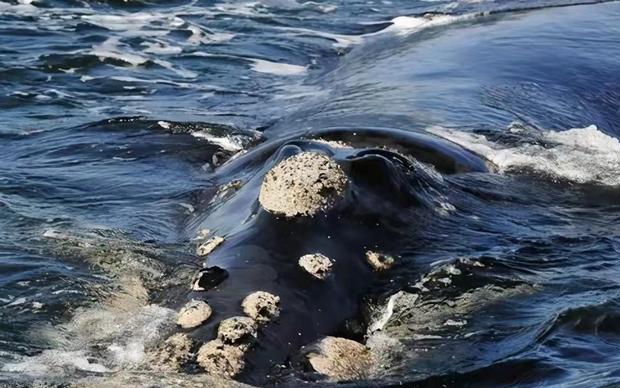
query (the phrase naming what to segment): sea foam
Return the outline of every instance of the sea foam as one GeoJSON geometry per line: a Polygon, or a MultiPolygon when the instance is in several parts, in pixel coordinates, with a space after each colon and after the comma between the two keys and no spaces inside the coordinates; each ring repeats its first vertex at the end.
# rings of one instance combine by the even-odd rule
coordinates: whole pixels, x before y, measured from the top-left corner
{"type": "Polygon", "coordinates": [[[542,131],[536,135],[539,142],[522,144],[510,147],[492,142],[482,135],[439,127],[434,127],[427,129],[433,133],[456,143],[486,158],[497,166],[499,172],[509,172],[530,171],[577,183],[593,183],[612,186],[620,185],[620,140],[601,132],[594,124],[583,128],[575,128],[564,131],[542,131]]]}
{"type": "Polygon", "coordinates": [[[306,66],[295,65],[291,64],[274,62],[265,60],[257,59],[253,59],[252,69],[257,72],[270,74],[277,75],[301,75],[305,74],[307,70],[306,66]]]}

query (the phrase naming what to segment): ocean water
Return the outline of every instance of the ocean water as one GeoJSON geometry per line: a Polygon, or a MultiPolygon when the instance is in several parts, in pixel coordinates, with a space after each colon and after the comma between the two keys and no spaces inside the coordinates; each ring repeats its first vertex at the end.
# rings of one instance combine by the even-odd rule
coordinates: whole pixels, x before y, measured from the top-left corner
{"type": "MultiPolygon", "coordinates": [[[[205,298],[215,311],[208,324],[188,333],[198,344],[213,338],[219,320],[239,313],[242,297],[258,289],[277,293],[282,299],[282,316],[261,332],[239,381],[260,386],[324,386],[332,384],[299,363],[299,349],[326,335],[351,337],[372,347],[388,336],[390,346],[376,348],[390,360],[368,379],[340,383],[345,386],[543,386],[596,387],[620,385],[620,3],[614,1],[514,0],[354,0],[172,1],[0,0],[0,383],[9,386],[83,386],[94,377],[109,384],[131,374],[157,385],[170,376],[149,370],[148,353],[175,330],[174,313],[191,298],[205,298]],[[291,221],[279,219],[263,211],[257,201],[262,175],[279,160],[306,149],[330,153],[345,169],[353,182],[343,204],[325,216],[291,221]],[[195,236],[205,227],[227,239],[206,261],[227,270],[228,278],[208,292],[192,292],[189,284],[206,260],[195,255],[195,236]],[[298,256],[319,251],[336,260],[335,273],[326,283],[309,282],[297,269],[298,256]],[[366,249],[378,249],[396,257],[395,268],[373,274],[363,262],[366,249]],[[396,315],[394,307],[401,292],[419,296],[413,307],[396,315]],[[344,149],[323,140],[344,142],[344,149]]],[[[173,381],[180,387],[200,380],[200,369],[190,362],[173,381]]]]}

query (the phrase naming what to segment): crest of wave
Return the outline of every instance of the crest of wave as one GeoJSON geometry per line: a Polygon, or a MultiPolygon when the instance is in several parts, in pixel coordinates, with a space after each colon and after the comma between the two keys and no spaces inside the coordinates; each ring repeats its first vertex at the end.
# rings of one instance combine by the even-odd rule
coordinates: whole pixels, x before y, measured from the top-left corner
{"type": "MultiPolygon", "coordinates": [[[[612,186],[620,185],[620,140],[601,132],[594,124],[583,128],[575,128],[564,131],[542,131],[536,134],[537,142],[514,145],[513,147],[492,142],[483,135],[471,133],[440,127],[431,127],[429,131],[454,142],[483,156],[496,165],[500,172],[509,172],[530,171],[581,184],[586,183],[593,183],[612,186]]],[[[512,129],[513,132],[519,133],[520,129],[512,129]]]]}

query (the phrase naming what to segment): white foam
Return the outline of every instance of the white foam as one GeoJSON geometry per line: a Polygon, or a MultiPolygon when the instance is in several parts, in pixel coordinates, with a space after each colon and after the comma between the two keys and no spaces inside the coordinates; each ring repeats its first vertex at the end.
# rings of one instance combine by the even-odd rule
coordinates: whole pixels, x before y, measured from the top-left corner
{"type": "Polygon", "coordinates": [[[307,70],[307,66],[303,66],[283,63],[273,62],[265,60],[257,59],[252,59],[253,62],[252,69],[257,72],[284,76],[301,75],[305,74],[307,70]]]}
{"type": "Polygon", "coordinates": [[[178,54],[182,53],[183,50],[184,49],[178,46],[174,46],[168,43],[162,41],[158,41],[150,42],[146,41],[141,43],[142,46],[145,46],[144,52],[149,53],[161,55],[169,55],[178,54]]]}
{"type": "Polygon", "coordinates": [[[489,141],[485,136],[441,127],[431,127],[429,131],[456,143],[486,158],[497,166],[500,173],[526,171],[530,171],[547,175],[577,183],[594,183],[613,186],[620,185],[620,141],[598,130],[595,124],[584,128],[576,128],[565,131],[543,131],[536,135],[545,144],[525,144],[513,147],[507,147],[489,141]]]}
{"type": "Polygon", "coordinates": [[[145,355],[145,347],[143,342],[137,341],[131,341],[126,344],[119,344],[115,343],[109,346],[107,350],[112,356],[115,363],[121,365],[125,365],[138,364],[144,359],[145,355]]]}
{"type": "Polygon", "coordinates": [[[204,12],[206,15],[215,16],[233,16],[252,17],[256,17],[260,13],[267,14],[256,7],[261,3],[257,2],[234,2],[232,3],[226,3],[220,4],[213,6],[212,10],[208,10],[204,12]]]}
{"type": "Polygon", "coordinates": [[[130,52],[127,50],[123,51],[124,45],[120,43],[118,38],[113,37],[108,39],[99,45],[94,46],[92,53],[101,60],[103,60],[107,58],[120,60],[135,66],[141,65],[147,62],[149,58],[130,52]]]}
{"type": "Polygon", "coordinates": [[[194,78],[198,77],[198,73],[185,69],[181,67],[177,68],[172,63],[162,60],[158,59],[154,59],[153,62],[171,71],[184,78],[194,78]]]}
{"type": "Polygon", "coordinates": [[[171,123],[164,121],[158,121],[157,124],[161,127],[165,129],[170,129],[171,127],[171,123]]]}
{"type": "Polygon", "coordinates": [[[398,294],[395,294],[390,297],[386,306],[384,310],[379,319],[374,322],[369,328],[369,333],[373,333],[382,329],[387,323],[393,314],[393,312],[395,301],[398,297],[398,294]]]}
{"type": "Polygon", "coordinates": [[[154,22],[162,23],[167,27],[181,27],[185,22],[180,17],[154,13],[137,12],[135,13],[131,13],[116,15],[105,15],[101,14],[83,15],[82,19],[88,22],[88,23],[114,31],[121,31],[125,32],[134,31],[138,31],[151,24],[154,22]]]}
{"type": "Polygon", "coordinates": [[[363,43],[363,35],[355,36],[357,35],[349,35],[337,34],[309,29],[302,28],[284,27],[275,27],[276,30],[282,31],[286,34],[293,36],[315,36],[331,40],[335,42],[333,46],[337,48],[346,48],[353,45],[363,43]]]}
{"type": "Polygon", "coordinates": [[[480,14],[470,14],[457,15],[441,14],[429,14],[422,16],[418,16],[414,17],[410,16],[401,16],[391,19],[392,25],[386,28],[383,32],[394,32],[400,35],[406,35],[418,32],[429,28],[447,25],[474,18],[481,15],[480,14]]]}
{"type": "Polygon", "coordinates": [[[17,372],[37,376],[58,376],[71,375],[71,370],[78,370],[101,373],[122,370],[129,370],[144,361],[146,347],[151,346],[160,341],[165,333],[169,332],[174,323],[175,311],[155,305],[135,306],[133,297],[122,297],[112,306],[99,306],[79,311],[70,322],[60,327],[45,327],[38,334],[43,336],[55,348],[46,350],[34,356],[24,356],[15,362],[3,364],[2,371],[17,372]],[[109,344],[102,354],[95,350],[105,343],[109,344]]]}
{"type": "MultiPolygon", "coordinates": [[[[156,84],[173,85],[181,88],[190,89],[195,89],[199,90],[203,89],[207,89],[213,86],[208,85],[201,85],[189,83],[179,82],[174,81],[167,79],[143,79],[135,77],[127,76],[112,76],[108,78],[110,79],[123,82],[139,83],[152,84],[156,84]]],[[[98,77],[98,79],[106,79],[106,77],[98,77]]]]}
{"type": "MultiPolygon", "coordinates": [[[[103,60],[107,58],[119,60],[125,62],[134,66],[138,66],[143,64],[150,60],[155,63],[175,73],[184,78],[196,78],[199,74],[181,67],[177,68],[170,62],[160,59],[149,59],[149,57],[136,53],[127,45],[121,42],[119,37],[112,37],[100,44],[93,47],[92,54],[103,60]]],[[[145,53],[158,54],[173,54],[182,52],[182,48],[174,46],[161,42],[152,44],[147,42],[143,44],[146,46],[145,53]]]]}
{"type": "MultiPolygon", "coordinates": [[[[12,362],[4,364],[1,370],[39,376],[74,376],[75,370],[101,373],[122,370],[129,370],[144,361],[145,349],[157,344],[174,329],[176,312],[164,307],[148,303],[149,295],[140,277],[134,275],[129,267],[123,267],[121,276],[117,278],[108,290],[98,289],[99,302],[91,306],[77,309],[70,321],[57,326],[46,324],[31,329],[30,335],[36,342],[45,343],[49,348],[33,356],[16,356],[12,362]]],[[[49,238],[63,238],[63,234],[53,229],[44,230],[43,236],[49,238]]],[[[45,307],[39,302],[33,301],[32,305],[35,310],[45,307]]],[[[79,246],[91,245],[88,239],[84,239],[79,246]]],[[[28,301],[16,300],[12,304],[23,304],[28,301]]],[[[109,282],[109,278],[101,277],[109,282]]]]}
{"type": "Polygon", "coordinates": [[[467,320],[455,320],[449,319],[445,321],[443,325],[445,326],[454,327],[461,327],[466,325],[467,324],[467,320]]]}
{"type": "Polygon", "coordinates": [[[183,202],[179,203],[179,207],[180,206],[187,210],[187,212],[191,214],[192,213],[195,211],[195,207],[188,203],[184,203],[183,202]]]}
{"type": "Polygon", "coordinates": [[[25,16],[32,16],[39,15],[41,12],[39,8],[32,5],[28,3],[23,3],[13,4],[4,2],[0,2],[0,14],[15,14],[25,16]]]}
{"type": "Polygon", "coordinates": [[[83,371],[102,373],[109,372],[109,369],[99,363],[91,362],[85,351],[44,350],[40,355],[29,357],[25,357],[19,361],[11,363],[7,363],[2,366],[2,371],[7,372],[21,373],[33,376],[38,376],[54,374],[55,371],[71,368],[83,371]]]}
{"type": "Polygon", "coordinates": [[[412,339],[417,341],[432,340],[438,340],[443,338],[443,337],[438,335],[418,334],[413,334],[411,337],[412,339]]]}
{"type": "Polygon", "coordinates": [[[6,306],[6,307],[13,306],[21,305],[25,303],[26,303],[27,299],[25,297],[21,297],[16,299],[7,305],[6,306]]]}
{"type": "Polygon", "coordinates": [[[200,26],[194,25],[190,25],[187,29],[193,33],[188,37],[187,42],[193,45],[205,44],[218,43],[223,43],[229,41],[236,36],[232,33],[223,32],[213,33],[206,33],[200,26]]]}
{"type": "MultiPolygon", "coordinates": [[[[399,291],[388,298],[388,302],[383,310],[379,316],[369,327],[368,332],[372,334],[373,333],[382,330],[392,317],[394,313],[394,308],[397,300],[405,295],[404,291],[399,291]]],[[[412,303],[416,302],[418,298],[418,294],[408,294],[413,298],[412,303]]]]}
{"type": "Polygon", "coordinates": [[[387,34],[407,35],[419,32],[426,29],[450,24],[471,19],[485,15],[485,13],[472,13],[468,14],[457,15],[441,14],[429,14],[422,16],[399,16],[390,20],[391,24],[387,27],[379,31],[371,33],[359,35],[348,35],[336,34],[327,32],[301,28],[280,27],[275,28],[293,36],[316,36],[335,41],[333,45],[336,48],[346,48],[355,45],[362,44],[370,38],[387,34]]]}
{"type": "Polygon", "coordinates": [[[62,238],[63,236],[63,234],[56,230],[52,229],[46,229],[42,234],[43,237],[48,238],[62,238]]]}
{"type": "Polygon", "coordinates": [[[219,146],[225,150],[233,152],[239,151],[243,149],[242,144],[237,140],[230,136],[223,136],[221,137],[215,136],[206,131],[195,131],[197,132],[192,132],[192,136],[204,139],[211,143],[219,146]]]}

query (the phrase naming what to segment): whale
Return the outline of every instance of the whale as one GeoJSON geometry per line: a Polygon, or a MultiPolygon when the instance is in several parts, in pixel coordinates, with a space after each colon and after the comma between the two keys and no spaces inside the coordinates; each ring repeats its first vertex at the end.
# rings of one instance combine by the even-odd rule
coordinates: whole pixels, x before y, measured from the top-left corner
{"type": "Polygon", "coordinates": [[[404,233],[436,211],[435,201],[445,185],[442,176],[488,172],[492,167],[485,159],[448,141],[427,133],[387,128],[347,128],[339,127],[299,133],[267,141],[225,163],[214,172],[212,180],[222,190],[209,192],[206,198],[197,197],[193,205],[197,210],[184,221],[184,234],[194,236],[205,230],[224,239],[223,243],[206,257],[196,257],[197,262],[215,282],[204,281],[208,286],[190,290],[184,295],[175,294],[173,298],[204,299],[213,308],[211,320],[189,333],[198,342],[205,342],[216,337],[218,323],[227,318],[242,315],[241,300],[254,291],[265,291],[280,297],[281,313],[277,319],[260,329],[255,344],[246,354],[246,367],[238,379],[247,383],[261,385],[273,379],[276,369],[283,369],[300,348],[324,336],[342,332],[351,336],[347,326],[359,316],[363,298],[375,279],[389,273],[378,273],[365,261],[365,252],[371,249],[399,256],[404,233]],[[327,155],[338,163],[348,176],[350,183],[343,199],[327,212],[312,217],[282,217],[264,210],[258,201],[258,194],[265,174],[280,161],[303,152],[317,152],[327,155]],[[322,281],[307,275],[297,263],[303,254],[323,254],[333,261],[332,272],[322,281]]]}

